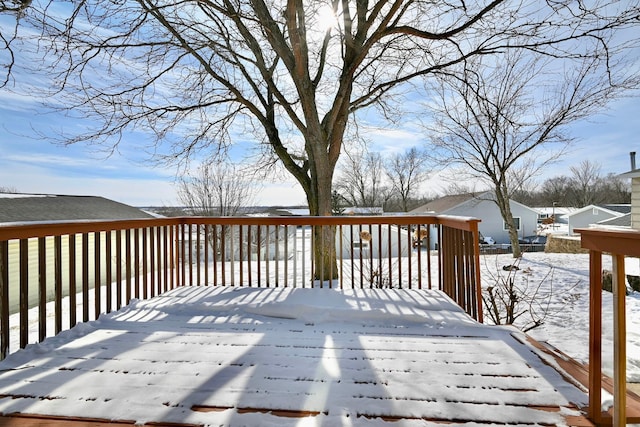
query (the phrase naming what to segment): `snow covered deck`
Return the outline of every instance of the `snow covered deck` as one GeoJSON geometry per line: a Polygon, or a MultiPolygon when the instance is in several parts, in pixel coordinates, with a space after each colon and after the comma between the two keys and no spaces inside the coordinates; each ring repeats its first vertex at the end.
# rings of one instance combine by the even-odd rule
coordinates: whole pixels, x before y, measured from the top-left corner
{"type": "Polygon", "coordinates": [[[351,290],[282,288],[180,287],[145,301],[134,300],[128,307],[80,325],[8,356],[0,365],[0,425],[73,425],[71,419],[93,427],[109,421],[154,425],[279,426],[410,426],[465,424],[583,425],[580,408],[589,402],[584,390],[564,380],[552,361],[515,329],[478,324],[441,291],[374,289],[351,290]]]}

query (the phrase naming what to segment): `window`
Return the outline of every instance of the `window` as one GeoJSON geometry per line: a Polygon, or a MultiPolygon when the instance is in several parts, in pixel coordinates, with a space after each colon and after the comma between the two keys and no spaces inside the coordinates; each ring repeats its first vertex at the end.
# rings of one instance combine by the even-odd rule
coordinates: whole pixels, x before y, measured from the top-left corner
{"type": "Polygon", "coordinates": [[[363,250],[368,249],[369,245],[369,242],[364,241],[362,242],[353,242],[353,246],[352,244],[354,250],[358,250],[362,249],[363,250]]]}
{"type": "Polygon", "coordinates": [[[599,209],[594,207],[592,210],[592,214],[595,216],[597,216],[599,213],[599,209]]]}
{"type": "MultiPolygon", "coordinates": [[[[517,230],[520,230],[520,217],[514,217],[513,220],[517,230]]],[[[506,222],[503,222],[503,226],[504,230],[508,230],[508,226],[506,222]]]]}

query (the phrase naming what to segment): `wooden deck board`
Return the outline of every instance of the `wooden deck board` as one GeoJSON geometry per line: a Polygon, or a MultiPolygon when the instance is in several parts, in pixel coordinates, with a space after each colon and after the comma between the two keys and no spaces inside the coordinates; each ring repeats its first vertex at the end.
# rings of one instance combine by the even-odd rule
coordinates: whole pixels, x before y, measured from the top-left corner
{"type": "MultiPolygon", "coordinates": [[[[183,317],[186,313],[178,309],[180,298],[166,298],[139,312],[119,314],[108,321],[98,322],[87,332],[21,364],[0,373],[0,426],[95,426],[141,424],[162,426],[241,423],[261,426],[260,418],[281,426],[295,425],[299,418],[317,419],[321,425],[340,425],[347,419],[403,421],[404,425],[418,425],[426,420],[444,425],[453,422],[495,423],[502,419],[553,426],[569,409],[576,413],[572,422],[581,422],[581,413],[555,383],[561,377],[540,361],[532,363],[531,353],[540,350],[524,340],[514,339],[512,329],[487,327],[464,319],[458,312],[434,311],[434,323],[393,323],[395,318],[369,318],[343,323],[319,315],[318,320],[281,318],[277,312],[251,321],[246,313],[233,321],[226,312],[204,315],[207,310],[183,317]],[[109,421],[125,407],[130,409],[117,421],[109,421]],[[78,402],[62,410],[63,402],[78,402]],[[145,407],[153,396],[154,408],[145,407]]],[[[405,307],[423,307],[429,303],[425,300],[405,307]]],[[[404,302],[394,301],[397,310],[404,302]]]]}
{"type": "MultiPolygon", "coordinates": [[[[588,366],[578,362],[570,357],[560,350],[546,343],[544,344],[536,341],[529,337],[528,341],[537,348],[554,358],[555,361],[567,375],[567,379],[579,382],[583,387],[587,388],[589,383],[588,379],[589,373],[588,366]]],[[[631,389],[627,389],[626,402],[627,422],[634,424],[640,423],[640,396],[631,389]]],[[[612,394],[614,388],[613,379],[603,375],[602,382],[602,388],[612,394]]],[[[612,410],[609,410],[608,416],[612,417],[612,410]]],[[[609,421],[604,423],[611,424],[609,421]]]]}

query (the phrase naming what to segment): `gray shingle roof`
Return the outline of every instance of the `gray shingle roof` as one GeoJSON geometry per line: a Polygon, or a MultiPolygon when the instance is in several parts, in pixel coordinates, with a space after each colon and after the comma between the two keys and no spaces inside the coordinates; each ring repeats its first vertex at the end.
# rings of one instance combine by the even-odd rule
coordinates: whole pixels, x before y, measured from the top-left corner
{"type": "Polygon", "coordinates": [[[615,217],[605,220],[599,222],[596,224],[602,225],[622,227],[631,227],[631,213],[629,213],[621,216],[615,217]]]}
{"type": "Polygon", "coordinates": [[[152,216],[136,208],[101,197],[91,196],[48,195],[30,194],[18,194],[0,193],[0,222],[54,221],[131,219],[144,218],[152,218],[152,216]]]}
{"type": "Polygon", "coordinates": [[[441,213],[446,211],[478,196],[477,194],[459,194],[457,195],[450,195],[442,197],[432,201],[409,212],[410,214],[431,213],[441,213]]]}
{"type": "Polygon", "coordinates": [[[624,214],[630,213],[631,211],[631,204],[604,204],[599,206],[601,206],[601,207],[624,214]]]}

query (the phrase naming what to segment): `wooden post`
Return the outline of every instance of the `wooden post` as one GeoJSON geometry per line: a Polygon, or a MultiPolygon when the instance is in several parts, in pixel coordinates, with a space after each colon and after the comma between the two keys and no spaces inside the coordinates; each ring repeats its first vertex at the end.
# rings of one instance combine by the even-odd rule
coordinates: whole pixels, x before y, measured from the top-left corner
{"type": "Polygon", "coordinates": [[[624,255],[616,254],[612,256],[613,281],[612,286],[613,291],[614,343],[614,402],[613,427],[621,427],[626,425],[626,316],[625,312],[626,294],[626,290],[624,260],[624,255]]]}
{"type": "Polygon", "coordinates": [[[4,240],[0,242],[0,358],[3,359],[9,354],[9,344],[10,340],[9,327],[9,318],[10,314],[9,305],[9,276],[8,272],[9,268],[9,259],[8,255],[9,249],[8,241],[4,240]]]}
{"type": "Polygon", "coordinates": [[[602,419],[601,401],[602,373],[602,362],[601,357],[602,345],[601,341],[602,331],[602,253],[591,249],[590,253],[590,287],[589,291],[590,297],[590,307],[589,348],[589,418],[595,422],[600,423],[602,419]]]}

